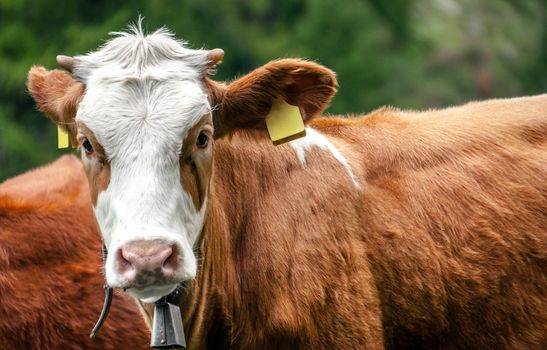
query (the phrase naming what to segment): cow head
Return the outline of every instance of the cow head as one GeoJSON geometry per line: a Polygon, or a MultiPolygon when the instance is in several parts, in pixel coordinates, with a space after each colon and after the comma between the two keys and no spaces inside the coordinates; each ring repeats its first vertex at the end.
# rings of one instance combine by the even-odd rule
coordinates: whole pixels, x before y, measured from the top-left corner
{"type": "Polygon", "coordinates": [[[95,214],[109,255],[105,265],[107,283],[112,287],[125,288],[134,296],[149,303],[171,292],[178,283],[196,277],[197,263],[194,254],[206,217],[212,172],[213,140],[237,129],[265,129],[264,120],[275,98],[281,97],[291,104],[299,106],[306,120],[323,109],[335,93],[336,79],[331,71],[314,63],[292,59],[274,61],[227,85],[214,82],[207,78],[208,71],[223,58],[222,50],[191,50],[163,29],[146,36],[136,26],[128,33],[118,33],[100,49],[89,54],[72,58],[59,55],[58,62],[73,74],[58,70],[49,71],[41,67],[32,67],[28,77],[28,88],[39,109],[58,125],[67,130],[72,143],[78,145],[89,182],[95,214]]]}

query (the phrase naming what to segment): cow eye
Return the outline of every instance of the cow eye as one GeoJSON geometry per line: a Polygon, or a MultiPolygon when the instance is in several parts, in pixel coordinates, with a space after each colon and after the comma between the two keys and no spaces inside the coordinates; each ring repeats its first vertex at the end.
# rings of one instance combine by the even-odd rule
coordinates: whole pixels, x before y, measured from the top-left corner
{"type": "Polygon", "coordinates": [[[200,132],[196,141],[196,146],[199,148],[204,148],[207,146],[209,137],[205,134],[206,133],[200,132]]]}
{"type": "Polygon", "coordinates": [[[83,147],[86,153],[88,153],[88,154],[93,152],[93,147],[87,138],[82,143],[82,147],[83,147]]]}

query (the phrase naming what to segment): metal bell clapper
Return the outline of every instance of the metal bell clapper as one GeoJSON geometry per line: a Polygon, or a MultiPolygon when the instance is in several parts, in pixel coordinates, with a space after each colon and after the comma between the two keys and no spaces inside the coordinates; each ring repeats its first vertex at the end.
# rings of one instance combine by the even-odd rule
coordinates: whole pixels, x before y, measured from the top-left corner
{"type": "Polygon", "coordinates": [[[181,314],[179,306],[168,302],[165,297],[154,303],[154,314],[151,341],[150,346],[155,349],[185,349],[186,345],[181,314]]]}

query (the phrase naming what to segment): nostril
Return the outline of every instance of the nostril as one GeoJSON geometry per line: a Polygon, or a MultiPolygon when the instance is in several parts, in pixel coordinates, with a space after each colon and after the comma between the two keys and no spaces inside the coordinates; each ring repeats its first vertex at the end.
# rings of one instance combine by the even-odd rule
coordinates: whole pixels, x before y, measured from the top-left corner
{"type": "Polygon", "coordinates": [[[131,284],[135,279],[137,275],[137,271],[133,263],[134,256],[123,249],[119,249],[116,254],[116,262],[117,268],[123,279],[127,284],[131,284]]]}
{"type": "Polygon", "coordinates": [[[132,268],[131,258],[130,254],[129,254],[122,249],[119,249],[117,253],[116,259],[118,267],[118,269],[122,272],[126,271],[132,268]]]}
{"type": "Polygon", "coordinates": [[[156,252],[155,256],[153,258],[156,262],[157,266],[160,267],[164,266],[167,260],[172,256],[173,252],[172,247],[170,246],[166,246],[161,249],[161,250],[156,252]]]}
{"type": "Polygon", "coordinates": [[[165,274],[166,273],[174,273],[177,267],[178,253],[176,246],[172,245],[170,248],[170,252],[163,263],[162,268],[165,274]]]}

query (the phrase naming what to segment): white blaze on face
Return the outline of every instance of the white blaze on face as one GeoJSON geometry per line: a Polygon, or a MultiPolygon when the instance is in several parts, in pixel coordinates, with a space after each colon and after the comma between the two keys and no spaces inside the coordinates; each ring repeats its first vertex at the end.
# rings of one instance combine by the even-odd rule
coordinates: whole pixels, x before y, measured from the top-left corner
{"type": "MultiPolygon", "coordinates": [[[[115,255],[121,245],[134,241],[158,239],[177,247],[179,254],[176,279],[180,281],[192,278],[196,275],[196,261],[193,251],[193,245],[203,226],[206,203],[197,212],[190,195],[181,187],[179,157],[182,144],[189,130],[203,118],[210,118],[210,108],[202,79],[207,60],[206,51],[186,49],[181,43],[176,41],[165,31],[159,31],[145,37],[138,27],[130,34],[123,33],[110,41],[100,50],[84,56],[76,57],[77,65],[74,72],[86,85],[86,93],[79,107],[76,119],[88,127],[102,146],[110,162],[110,181],[107,189],[98,195],[95,212],[109,254],[106,266],[106,281],[113,287],[124,285],[116,269],[115,255]]],[[[171,291],[175,284],[132,293],[144,300],[153,300],[171,291]]]]}

